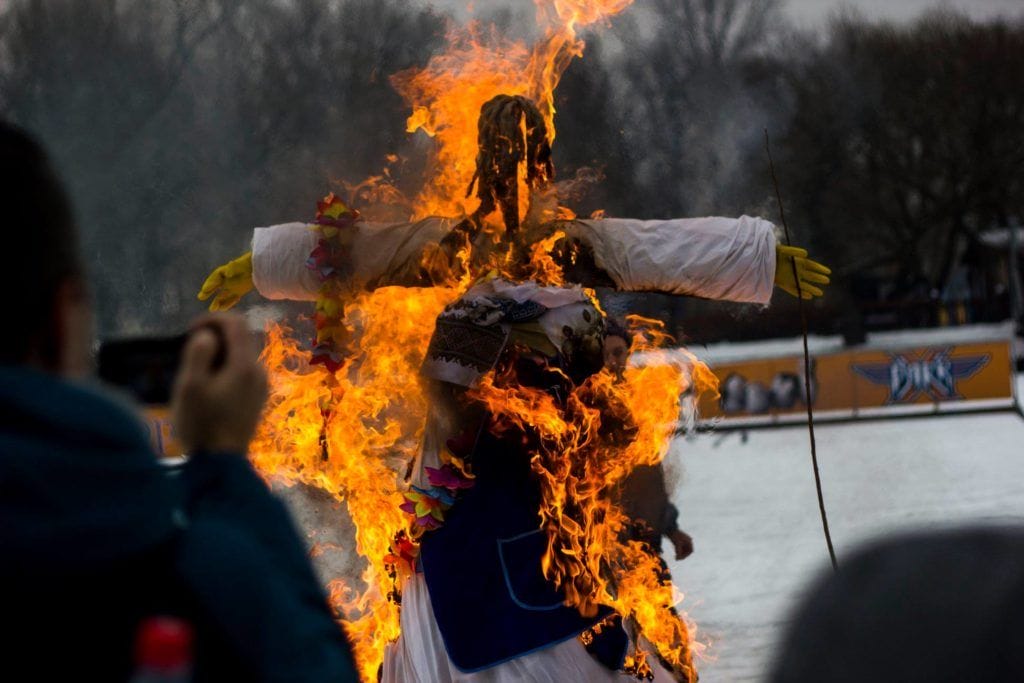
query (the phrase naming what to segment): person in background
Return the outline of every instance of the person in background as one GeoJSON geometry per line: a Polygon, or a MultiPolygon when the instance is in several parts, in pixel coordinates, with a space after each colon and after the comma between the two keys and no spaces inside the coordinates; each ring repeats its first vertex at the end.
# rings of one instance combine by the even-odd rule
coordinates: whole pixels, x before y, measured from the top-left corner
{"type": "Polygon", "coordinates": [[[1024,528],[992,526],[907,533],[872,542],[839,561],[839,571],[822,576],[808,590],[795,611],[781,643],[768,682],[773,683],[903,683],[1006,682],[1024,679],[1024,528]]]}
{"type": "MultiPolygon", "coordinates": [[[[683,560],[693,553],[693,539],[678,527],[678,510],[670,501],[667,493],[663,463],[650,466],[637,466],[622,483],[620,502],[625,513],[633,522],[630,532],[631,538],[648,544],[659,556],[662,552],[662,537],[667,537],[673,545],[676,560],[683,560]]],[[[632,338],[627,328],[619,321],[609,318],[606,325],[603,349],[605,367],[620,378],[627,365],[632,338]]]]}
{"type": "Polygon", "coordinates": [[[171,406],[177,431],[191,458],[175,478],[156,461],[144,426],[129,407],[89,385],[92,334],[90,297],[69,199],[40,146],[22,131],[0,121],[0,213],[8,258],[0,272],[7,324],[0,339],[0,581],[1,666],[7,675],[32,680],[127,680],[132,676],[133,646],[140,625],[161,614],[190,623],[195,639],[193,673],[195,681],[357,681],[349,648],[330,611],[290,517],[243,457],[263,406],[266,380],[243,319],[235,316],[209,316],[198,321],[185,348],[171,406]]]}

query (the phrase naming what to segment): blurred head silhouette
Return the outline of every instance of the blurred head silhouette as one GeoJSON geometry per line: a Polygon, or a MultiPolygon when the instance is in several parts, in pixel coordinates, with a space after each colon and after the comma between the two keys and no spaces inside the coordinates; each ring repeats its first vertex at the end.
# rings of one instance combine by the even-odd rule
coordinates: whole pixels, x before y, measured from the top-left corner
{"type": "Polygon", "coordinates": [[[839,572],[817,581],[798,609],[778,653],[770,683],[930,683],[1024,681],[1024,529],[998,529],[992,528],[911,534],[876,542],[841,562],[839,572]]]}
{"type": "Polygon", "coordinates": [[[78,249],[78,241],[69,199],[41,146],[23,131],[0,121],[0,215],[4,225],[5,251],[9,256],[0,272],[0,290],[5,293],[5,314],[10,322],[0,340],[0,364],[30,365],[66,376],[80,376],[89,370],[92,333],[90,303],[78,249]]]}

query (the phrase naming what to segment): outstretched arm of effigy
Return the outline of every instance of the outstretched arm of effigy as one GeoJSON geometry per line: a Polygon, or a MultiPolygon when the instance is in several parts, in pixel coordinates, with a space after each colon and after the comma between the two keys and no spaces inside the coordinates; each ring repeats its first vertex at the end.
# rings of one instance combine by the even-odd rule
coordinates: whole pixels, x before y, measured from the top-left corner
{"type": "Polygon", "coordinates": [[[576,268],[580,284],[612,284],[621,291],[653,291],[740,302],[768,304],[775,286],[792,295],[808,299],[823,295],[831,273],[829,268],[807,257],[807,250],[778,244],[772,223],[759,218],[743,216],[737,219],[718,217],[645,221],[628,219],[574,220],[563,225],[568,237],[579,242],[589,254],[598,273],[588,271],[586,267],[576,268]],[[600,282],[603,275],[610,282],[600,282]],[[593,282],[585,282],[592,275],[593,282]]]}
{"type": "MultiPolygon", "coordinates": [[[[295,222],[254,229],[251,252],[214,270],[198,295],[203,301],[214,295],[211,310],[229,309],[253,286],[265,298],[273,300],[315,301],[324,281],[310,265],[310,258],[322,237],[309,224],[295,222]]],[[[432,217],[410,223],[378,223],[361,221],[341,232],[342,263],[334,276],[339,285],[353,292],[391,284],[417,284],[422,277],[424,251],[431,244],[438,244],[452,229],[457,221],[448,218],[432,217]]]]}
{"type": "Polygon", "coordinates": [[[771,300],[776,270],[776,240],[772,223],[759,218],[744,216],[738,218],[716,217],[644,221],[631,219],[577,220],[566,224],[566,234],[592,250],[594,260],[621,291],[653,291],[721,300],[766,304],[771,300]]]}

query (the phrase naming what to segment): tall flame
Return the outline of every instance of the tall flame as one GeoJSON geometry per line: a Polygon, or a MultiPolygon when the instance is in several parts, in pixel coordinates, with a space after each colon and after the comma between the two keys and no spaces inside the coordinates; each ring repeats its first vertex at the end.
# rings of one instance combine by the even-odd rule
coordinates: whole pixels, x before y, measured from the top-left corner
{"type": "Polygon", "coordinates": [[[300,483],[318,487],[344,501],[356,530],[356,550],[367,562],[360,587],[336,580],[329,585],[331,601],[343,619],[364,681],[375,681],[385,645],[399,637],[399,607],[391,597],[397,591],[397,578],[385,563],[394,535],[409,524],[399,506],[402,502],[398,480],[413,457],[425,422],[427,402],[417,374],[437,315],[455,295],[455,290],[440,288],[416,290],[415,296],[403,288],[384,288],[357,298],[346,309],[345,324],[362,329],[358,350],[335,374],[308,363],[309,349],[286,329],[271,325],[262,359],[268,370],[270,390],[266,411],[250,450],[253,463],[264,475],[287,484],[300,483]]]}
{"type": "Polygon", "coordinates": [[[492,28],[486,31],[477,24],[448,30],[448,50],[433,57],[425,67],[406,70],[392,76],[392,83],[413,109],[406,123],[408,132],[422,131],[435,139],[436,149],[429,178],[415,201],[416,218],[431,215],[457,216],[470,213],[477,207],[477,200],[465,197],[475,168],[477,115],[484,103],[498,94],[523,95],[534,101],[544,117],[550,140],[554,141],[554,92],[565,70],[574,58],[583,55],[584,43],[578,36],[578,29],[605,20],[627,8],[634,0],[536,0],[537,20],[543,38],[531,47],[503,38],[492,28]]]}
{"type": "MultiPolygon", "coordinates": [[[[331,598],[352,640],[362,680],[376,681],[385,646],[400,635],[393,539],[409,525],[400,508],[400,480],[410,466],[424,428],[428,404],[418,374],[437,315],[469,285],[469,279],[430,289],[385,288],[360,295],[345,306],[344,325],[358,335],[353,353],[335,373],[309,363],[306,349],[288,329],[271,326],[263,358],[270,374],[270,400],[251,450],[254,465],[270,479],[319,487],[345,502],[356,529],[356,550],[367,561],[359,587],[338,579],[330,583],[331,598]]],[[[610,605],[642,629],[644,637],[663,658],[694,681],[692,629],[667,610],[681,598],[648,550],[620,538],[626,519],[609,494],[634,466],[661,461],[680,411],[680,394],[692,386],[710,387],[714,377],[697,361],[628,369],[622,382],[603,371],[580,387],[564,409],[551,404],[550,397],[486,377],[475,395],[508,424],[527,424],[541,436],[542,447],[531,460],[545,495],[539,520],[550,536],[544,572],[566,591],[567,603],[589,613],[598,604],[610,605]],[[613,424],[628,425],[632,439],[620,444],[609,434],[613,424]]],[[[532,46],[507,40],[476,25],[450,31],[448,51],[433,57],[425,67],[396,74],[391,81],[412,107],[407,129],[432,135],[436,144],[431,171],[413,205],[414,216],[469,214],[476,208],[476,199],[465,197],[475,166],[477,116],[482,104],[498,94],[525,95],[538,104],[554,139],[554,90],[569,63],[584,52],[578,29],[605,20],[628,7],[633,0],[535,0],[542,39],[532,46]]],[[[542,283],[559,283],[562,275],[542,244],[533,250],[533,268],[542,283]]],[[[633,655],[636,671],[644,671],[643,652],[633,655]]]]}
{"type": "MultiPolygon", "coordinates": [[[[657,557],[639,542],[626,539],[629,521],[614,497],[626,477],[638,466],[661,463],[680,417],[681,397],[716,390],[717,380],[708,368],[691,355],[682,351],[654,363],[626,369],[620,381],[605,369],[571,391],[564,409],[559,409],[549,393],[489,375],[471,393],[486,405],[499,427],[531,431],[539,436],[539,447],[532,455],[531,466],[541,483],[543,503],[538,515],[550,541],[543,565],[544,574],[565,592],[567,605],[576,607],[585,615],[595,614],[599,605],[608,605],[634,625],[660,656],[690,681],[697,681],[691,655],[702,647],[692,639],[696,628],[670,610],[683,598],[667,578],[657,557]]],[[[660,323],[631,315],[631,322],[638,333],[633,351],[646,351],[666,341],[660,323]]],[[[638,648],[632,656],[634,672],[645,672],[644,650],[638,648]]]]}

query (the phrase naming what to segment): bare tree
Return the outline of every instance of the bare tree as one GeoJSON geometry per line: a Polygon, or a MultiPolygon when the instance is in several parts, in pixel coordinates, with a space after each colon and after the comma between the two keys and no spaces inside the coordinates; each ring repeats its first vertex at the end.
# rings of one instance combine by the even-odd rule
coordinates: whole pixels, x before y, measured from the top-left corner
{"type": "Polygon", "coordinates": [[[194,299],[195,286],[217,259],[242,247],[253,224],[308,215],[316,199],[342,179],[358,179],[378,170],[388,152],[403,152],[405,106],[386,80],[389,73],[424,61],[440,38],[444,21],[432,11],[392,0],[344,0],[340,2],[255,0],[175,0],[163,4],[141,0],[13,0],[0,15],[0,114],[35,131],[53,152],[73,191],[95,284],[101,335],[138,330],[174,330],[202,307],[194,299]]]}
{"type": "MultiPolygon", "coordinates": [[[[656,0],[615,22],[610,35],[600,37],[605,75],[588,77],[601,80],[601,89],[589,97],[604,97],[609,103],[602,114],[608,121],[610,150],[619,155],[610,174],[625,166],[629,170],[616,178],[620,199],[611,199],[607,208],[614,213],[657,216],[742,210],[746,195],[738,190],[746,180],[742,172],[751,154],[760,154],[762,129],[779,108],[768,92],[771,75],[749,68],[773,48],[783,26],[778,3],[774,0],[656,0]]],[[[588,59],[574,69],[587,70],[596,66],[588,59]]],[[[588,163],[601,165],[597,157],[588,163]]]]}
{"type": "Polygon", "coordinates": [[[941,291],[962,254],[980,231],[1024,212],[1024,95],[1018,85],[1024,81],[1024,27],[998,23],[980,25],[953,14],[937,13],[904,28],[846,18],[833,25],[829,44],[795,71],[793,85],[798,106],[788,140],[787,183],[792,183],[794,212],[821,229],[816,238],[842,269],[850,273],[888,268],[899,283],[922,279],[941,291]]]}
{"type": "Polygon", "coordinates": [[[673,57],[672,65],[679,73],[694,74],[704,70],[722,70],[764,53],[778,33],[781,24],[780,3],[776,0],[654,0],[649,7],[659,23],[663,23],[683,39],[677,41],[677,50],[668,50],[668,56],[673,57]]]}

